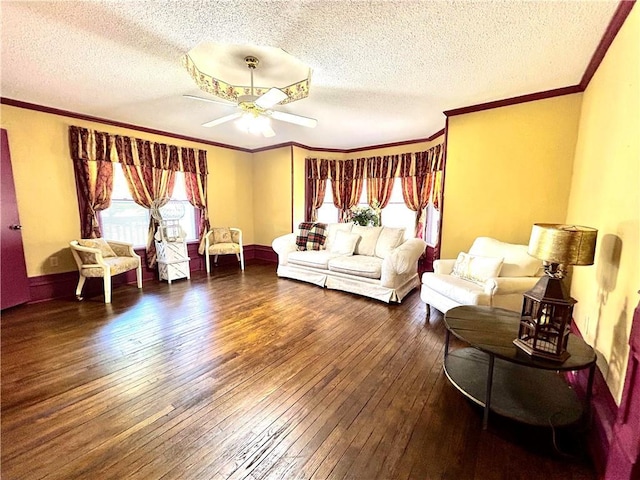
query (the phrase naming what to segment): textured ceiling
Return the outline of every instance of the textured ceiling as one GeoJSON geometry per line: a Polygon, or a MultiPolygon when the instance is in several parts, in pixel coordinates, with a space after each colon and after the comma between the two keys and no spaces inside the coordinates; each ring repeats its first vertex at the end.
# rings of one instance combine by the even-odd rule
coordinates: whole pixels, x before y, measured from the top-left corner
{"type": "Polygon", "coordinates": [[[326,148],[352,148],[428,137],[444,127],[445,110],[578,84],[619,2],[612,0],[469,2],[433,1],[194,1],[126,1],[1,2],[1,95],[7,98],[240,147],[255,148],[291,141],[326,148]],[[280,47],[313,68],[309,97],[277,109],[318,119],[318,126],[314,129],[273,121],[276,137],[266,139],[238,131],[232,122],[208,129],[199,124],[235,112],[234,107],[191,100],[182,95],[209,96],[198,89],[180,61],[183,55],[203,40],[228,43],[280,47]]]}

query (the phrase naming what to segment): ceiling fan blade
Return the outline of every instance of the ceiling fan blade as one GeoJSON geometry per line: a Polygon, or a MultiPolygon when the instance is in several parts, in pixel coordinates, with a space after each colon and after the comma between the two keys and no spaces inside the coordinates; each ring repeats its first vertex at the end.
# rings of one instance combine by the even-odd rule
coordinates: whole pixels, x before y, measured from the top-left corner
{"type": "Polygon", "coordinates": [[[264,137],[267,138],[273,137],[277,134],[276,133],[271,127],[272,126],[264,126],[262,132],[264,137]]]}
{"type": "Polygon", "coordinates": [[[257,98],[254,103],[261,108],[266,109],[270,108],[287,98],[287,94],[286,94],[281,90],[277,88],[272,88],[264,94],[257,98]]]}
{"type": "Polygon", "coordinates": [[[231,106],[235,105],[234,104],[230,102],[224,101],[220,101],[192,95],[188,95],[184,94],[183,97],[196,100],[207,102],[224,105],[231,106]]]}
{"type": "Polygon", "coordinates": [[[291,123],[311,128],[315,128],[317,124],[317,120],[311,118],[279,111],[272,111],[270,116],[274,119],[291,123]]]}
{"type": "Polygon", "coordinates": [[[212,127],[233,120],[242,116],[242,112],[237,112],[211,121],[205,123],[201,125],[204,127],[212,127]]]}

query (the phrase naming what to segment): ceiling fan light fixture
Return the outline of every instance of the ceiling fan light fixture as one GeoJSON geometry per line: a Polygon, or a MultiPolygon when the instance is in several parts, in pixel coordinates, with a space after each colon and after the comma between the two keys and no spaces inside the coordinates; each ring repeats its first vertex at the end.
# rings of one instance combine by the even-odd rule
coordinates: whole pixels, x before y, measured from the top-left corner
{"type": "Polygon", "coordinates": [[[266,135],[274,131],[271,129],[271,122],[268,117],[250,112],[245,112],[234,124],[242,131],[255,135],[274,136],[275,132],[271,135],[266,135]]]}
{"type": "Polygon", "coordinates": [[[285,104],[306,98],[309,94],[312,69],[300,60],[280,48],[250,45],[236,45],[204,41],[182,56],[182,64],[200,89],[223,100],[238,102],[238,97],[251,93],[259,97],[277,86],[275,95],[278,89],[284,96],[270,105],[260,107],[265,108],[278,104],[285,104]],[[246,84],[244,78],[238,76],[234,63],[244,62],[251,72],[260,70],[258,84],[254,86],[246,84]]]}

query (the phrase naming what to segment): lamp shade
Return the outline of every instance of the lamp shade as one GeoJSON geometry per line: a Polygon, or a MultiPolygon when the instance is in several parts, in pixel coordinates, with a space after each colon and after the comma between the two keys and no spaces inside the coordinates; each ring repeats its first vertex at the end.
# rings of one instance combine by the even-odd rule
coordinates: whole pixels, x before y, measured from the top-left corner
{"type": "Polygon", "coordinates": [[[567,265],[592,265],[594,261],[595,248],[597,235],[597,229],[583,226],[558,224],[546,224],[540,223],[533,226],[528,249],[528,253],[533,256],[549,263],[567,265]]]}

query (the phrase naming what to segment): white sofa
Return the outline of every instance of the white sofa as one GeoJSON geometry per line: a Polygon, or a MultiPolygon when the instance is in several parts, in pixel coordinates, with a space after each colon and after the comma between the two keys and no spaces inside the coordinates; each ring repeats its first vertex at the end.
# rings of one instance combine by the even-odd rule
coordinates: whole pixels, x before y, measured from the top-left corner
{"type": "Polygon", "coordinates": [[[276,238],[271,244],[278,256],[277,276],[304,281],[323,287],[340,290],[365,296],[387,302],[400,302],[409,292],[420,284],[417,269],[418,260],[425,250],[426,246],[425,242],[419,239],[404,240],[404,229],[385,227],[364,227],[348,223],[328,224],[326,231],[326,240],[322,249],[299,251],[296,242],[296,232],[276,238]]]}
{"type": "MultiPolygon", "coordinates": [[[[467,255],[463,252],[455,259],[443,259],[434,261],[434,272],[425,272],[422,277],[421,299],[429,306],[443,313],[454,307],[462,305],[481,305],[499,307],[520,312],[522,307],[523,293],[532,288],[536,284],[543,273],[542,262],[527,253],[528,246],[502,242],[488,237],[477,237],[467,255]],[[458,267],[453,275],[457,263],[458,267]],[[474,266],[477,271],[473,272],[474,266]]],[[[427,317],[431,313],[427,307],[427,317]]]]}

